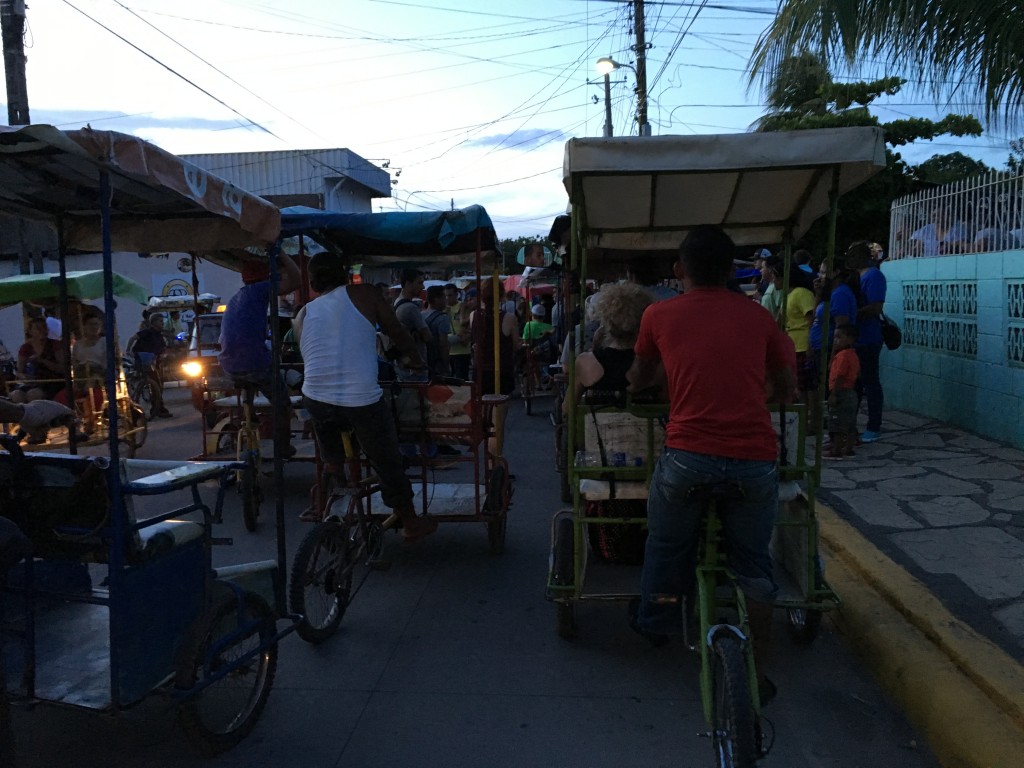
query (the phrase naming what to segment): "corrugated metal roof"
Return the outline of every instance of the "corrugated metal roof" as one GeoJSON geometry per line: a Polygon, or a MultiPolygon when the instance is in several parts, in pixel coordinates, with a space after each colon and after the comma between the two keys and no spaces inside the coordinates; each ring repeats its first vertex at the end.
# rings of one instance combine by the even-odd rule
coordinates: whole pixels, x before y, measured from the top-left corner
{"type": "Polygon", "coordinates": [[[348,178],[369,189],[372,197],[391,197],[390,177],[387,172],[347,149],[332,149],[226,153],[185,155],[181,157],[233,183],[243,189],[258,195],[327,194],[342,178],[348,178]]]}

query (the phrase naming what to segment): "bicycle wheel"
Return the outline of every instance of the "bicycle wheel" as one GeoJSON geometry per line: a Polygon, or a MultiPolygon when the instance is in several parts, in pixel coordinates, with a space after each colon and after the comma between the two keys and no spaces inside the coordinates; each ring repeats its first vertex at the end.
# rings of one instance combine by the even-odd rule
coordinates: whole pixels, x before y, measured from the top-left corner
{"type": "Polygon", "coordinates": [[[497,463],[491,471],[487,483],[487,491],[484,503],[484,511],[499,517],[486,523],[490,550],[491,555],[501,555],[504,551],[507,523],[507,508],[505,486],[507,479],[507,471],[503,463],[497,463]]]}
{"type": "Polygon", "coordinates": [[[712,732],[717,767],[722,768],[755,768],[758,753],[755,738],[755,715],[749,687],[744,654],[738,638],[730,634],[721,634],[713,642],[712,682],[714,698],[712,732]]]}
{"type": "Polygon", "coordinates": [[[179,711],[179,720],[191,743],[205,755],[214,756],[239,743],[253,728],[264,708],[276,673],[277,653],[276,643],[260,651],[259,647],[275,635],[275,623],[271,607],[255,593],[245,593],[241,603],[234,591],[222,593],[197,621],[181,655],[175,679],[176,686],[181,689],[190,689],[217,676],[225,667],[239,665],[183,703],[179,711]],[[243,621],[246,627],[240,631],[243,621]]]}
{"type": "Polygon", "coordinates": [[[134,431],[132,435],[136,450],[140,449],[145,443],[148,436],[148,421],[145,412],[141,407],[134,403],[129,403],[129,410],[131,426],[134,431]]]}
{"type": "Polygon", "coordinates": [[[251,431],[243,429],[238,432],[239,450],[239,458],[245,461],[246,467],[240,474],[239,488],[242,498],[243,521],[247,531],[255,533],[257,526],[260,506],[262,501],[262,486],[260,474],[260,464],[258,438],[254,440],[251,431]]]}
{"type": "Polygon", "coordinates": [[[335,633],[343,618],[351,595],[354,545],[349,541],[354,530],[351,525],[334,520],[319,524],[307,535],[298,548],[291,571],[289,599],[292,611],[304,617],[295,629],[301,638],[313,644],[321,643],[335,633]]]}
{"type": "MultiPolygon", "coordinates": [[[[563,516],[556,521],[552,558],[552,583],[561,586],[573,586],[575,581],[574,552],[575,544],[574,535],[574,523],[571,517],[563,516]]],[[[559,637],[568,640],[576,636],[575,603],[559,601],[556,605],[556,629],[559,637]]]]}

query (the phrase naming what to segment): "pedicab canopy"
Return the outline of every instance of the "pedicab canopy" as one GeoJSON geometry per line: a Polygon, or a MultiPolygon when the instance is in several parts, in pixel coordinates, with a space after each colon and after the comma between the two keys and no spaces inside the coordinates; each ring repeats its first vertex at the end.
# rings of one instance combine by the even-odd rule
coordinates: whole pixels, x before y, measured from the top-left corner
{"type": "MultiPolygon", "coordinates": [[[[18,275],[0,279],[0,307],[4,307],[24,301],[54,300],[60,296],[60,275],[55,273],[42,274],[18,275]]],[[[99,270],[66,271],[67,296],[80,300],[93,300],[103,298],[104,294],[103,271],[99,270]]],[[[148,293],[141,285],[130,279],[117,273],[112,273],[113,293],[118,296],[135,300],[140,304],[147,304],[148,293]]]]}
{"type": "Polygon", "coordinates": [[[717,135],[599,138],[571,139],[566,145],[562,177],[574,211],[589,236],[587,247],[629,250],[675,250],[689,229],[700,224],[720,225],[738,245],[765,245],[800,237],[814,221],[830,210],[830,195],[834,182],[839,195],[856,187],[885,167],[884,134],[877,126],[798,131],[717,135]]]}
{"type": "Polygon", "coordinates": [[[0,126],[0,213],[48,222],[62,227],[65,248],[96,252],[102,250],[99,198],[99,170],[107,170],[110,179],[111,230],[113,251],[153,252],[158,251],[203,252],[210,260],[238,264],[232,250],[272,243],[279,237],[280,217],[276,206],[156,146],[131,135],[86,129],[63,131],[48,125],[24,126],[0,126]]]}
{"type": "Polygon", "coordinates": [[[422,266],[427,263],[448,264],[470,262],[478,249],[482,254],[498,250],[497,237],[488,214],[482,206],[474,205],[463,209],[432,212],[399,212],[356,214],[339,213],[298,206],[285,208],[281,210],[282,236],[311,234],[322,244],[329,248],[339,249],[347,255],[363,257],[364,262],[399,268],[405,264],[422,266]]]}

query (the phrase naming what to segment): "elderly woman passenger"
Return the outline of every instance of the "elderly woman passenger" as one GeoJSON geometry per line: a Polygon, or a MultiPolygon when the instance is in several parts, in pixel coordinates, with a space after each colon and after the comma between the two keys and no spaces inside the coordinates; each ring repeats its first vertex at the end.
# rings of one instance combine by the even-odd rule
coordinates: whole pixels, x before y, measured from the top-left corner
{"type": "Polygon", "coordinates": [[[632,364],[634,357],[633,349],[639,330],[641,318],[645,309],[653,302],[650,293],[642,287],[633,283],[620,283],[603,287],[597,296],[594,308],[595,317],[600,323],[593,350],[581,353],[576,359],[576,372],[577,398],[584,388],[618,391],[624,391],[628,384],[625,374],[632,364]]]}

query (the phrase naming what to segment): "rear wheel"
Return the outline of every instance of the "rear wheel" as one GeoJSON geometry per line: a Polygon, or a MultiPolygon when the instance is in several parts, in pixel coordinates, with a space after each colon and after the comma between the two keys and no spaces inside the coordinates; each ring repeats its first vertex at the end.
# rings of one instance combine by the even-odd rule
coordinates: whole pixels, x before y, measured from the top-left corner
{"type": "Polygon", "coordinates": [[[290,602],[292,611],[302,615],[303,619],[296,627],[297,633],[306,641],[315,644],[322,642],[335,633],[343,618],[351,595],[354,546],[349,542],[353,527],[334,519],[319,524],[307,535],[300,545],[293,562],[290,583],[290,602]]]}
{"type": "Polygon", "coordinates": [[[177,688],[188,689],[217,677],[228,667],[235,667],[187,700],[179,710],[179,719],[191,742],[206,755],[216,755],[236,745],[252,730],[266,703],[276,672],[277,644],[258,650],[275,635],[274,617],[269,605],[254,593],[245,593],[241,599],[231,590],[220,595],[198,620],[181,656],[176,674],[177,688]]]}
{"type": "Polygon", "coordinates": [[[494,467],[489,474],[484,505],[485,512],[499,516],[495,519],[486,522],[490,549],[491,555],[501,555],[504,551],[507,523],[507,496],[506,492],[507,472],[505,465],[499,462],[494,467]]]}
{"type": "Polygon", "coordinates": [[[755,768],[758,753],[755,736],[755,714],[750,692],[743,650],[738,638],[730,634],[722,634],[713,641],[712,681],[714,701],[712,732],[717,767],[722,768],[755,768]]]}
{"type": "MultiPolygon", "coordinates": [[[[556,521],[552,560],[552,584],[559,586],[573,586],[575,582],[574,549],[574,523],[572,517],[562,516],[556,521]]],[[[558,601],[556,605],[556,627],[558,636],[564,639],[573,639],[576,633],[575,603],[558,601]]]]}

